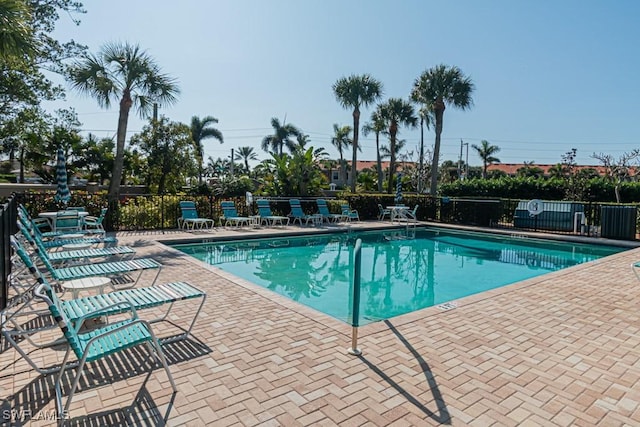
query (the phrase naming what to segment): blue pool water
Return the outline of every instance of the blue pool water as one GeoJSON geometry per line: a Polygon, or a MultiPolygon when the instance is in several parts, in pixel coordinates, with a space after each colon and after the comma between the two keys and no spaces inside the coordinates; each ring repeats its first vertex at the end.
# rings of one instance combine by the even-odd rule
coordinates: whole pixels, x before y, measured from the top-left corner
{"type": "Polygon", "coordinates": [[[517,239],[489,234],[461,232],[430,228],[416,230],[414,239],[399,231],[384,231],[254,240],[172,246],[202,261],[346,322],[351,324],[354,243],[357,238],[362,239],[362,258],[360,324],[386,319],[481,292],[620,252],[623,248],[579,244],[533,239],[517,239]]]}

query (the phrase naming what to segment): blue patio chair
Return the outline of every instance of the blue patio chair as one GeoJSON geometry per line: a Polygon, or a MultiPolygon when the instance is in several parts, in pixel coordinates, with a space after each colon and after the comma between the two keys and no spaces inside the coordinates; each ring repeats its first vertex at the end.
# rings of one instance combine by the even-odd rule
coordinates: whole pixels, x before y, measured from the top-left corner
{"type": "Polygon", "coordinates": [[[127,246],[116,246],[101,248],[90,248],[75,250],[49,251],[43,246],[42,241],[32,234],[18,221],[18,228],[24,240],[33,248],[37,248],[41,251],[46,253],[52,262],[60,262],[64,263],[69,261],[86,260],[90,258],[110,258],[117,257],[121,259],[128,257],[133,257],[135,250],[127,246]]]}
{"type": "Polygon", "coordinates": [[[344,204],[342,205],[341,206],[342,216],[349,221],[356,220],[360,221],[359,215],[357,210],[351,209],[349,205],[348,204],[344,204]]]}
{"type": "Polygon", "coordinates": [[[299,199],[289,199],[289,203],[291,208],[291,212],[289,216],[294,219],[293,220],[294,225],[297,220],[301,226],[304,219],[306,226],[310,221],[314,222],[314,215],[308,215],[303,212],[300,201],[299,199]]]}
{"type": "Polygon", "coordinates": [[[130,313],[130,317],[83,332],[79,331],[83,323],[81,318],[74,326],[61,306],[61,301],[52,293],[47,293],[44,289],[46,285],[42,284],[35,290],[35,296],[46,303],[52,316],[61,330],[68,345],[59,373],[55,379],[56,407],[58,418],[62,422],[68,418],[68,412],[84,369],[86,363],[99,360],[127,349],[143,345],[149,351],[151,360],[158,360],[165,371],[174,393],[177,389],[160,344],[148,322],[139,318],[135,308],[131,302],[125,300],[103,309],[99,309],[87,314],[84,318],[103,316],[109,311],[117,308],[123,313],[130,313]],[[78,360],[76,372],[65,403],[63,401],[62,382],[72,352],[78,360]]]}
{"type": "Polygon", "coordinates": [[[326,200],[322,199],[317,199],[316,202],[318,209],[319,214],[322,218],[328,222],[337,222],[344,218],[342,214],[334,214],[330,212],[327,204],[326,200]]]}
{"type": "Polygon", "coordinates": [[[271,210],[269,201],[265,199],[260,199],[256,201],[256,202],[260,219],[260,224],[264,223],[269,225],[274,226],[279,223],[281,226],[288,225],[290,221],[289,217],[273,215],[271,210]]]}
{"type": "Polygon", "coordinates": [[[41,241],[43,246],[48,249],[53,248],[58,248],[70,244],[90,243],[94,245],[117,243],[117,239],[111,236],[70,238],[63,238],[61,234],[53,240],[46,240],[39,228],[31,219],[30,221],[26,215],[19,210],[18,213],[18,217],[19,221],[33,236],[41,241]]]}
{"type": "Polygon", "coordinates": [[[380,204],[378,204],[379,213],[378,214],[378,220],[382,221],[385,217],[386,216],[390,218],[391,216],[391,210],[387,208],[385,208],[380,204]]]}
{"type": "Polygon", "coordinates": [[[99,217],[89,215],[83,218],[83,226],[85,230],[89,233],[101,234],[105,234],[104,228],[102,224],[106,215],[108,208],[102,208],[101,212],[99,217]]]}
{"type": "Polygon", "coordinates": [[[54,221],[54,228],[57,233],[77,233],[81,231],[82,223],[79,215],[77,210],[67,210],[58,212],[54,221]]]}
{"type": "Polygon", "coordinates": [[[199,217],[196,207],[195,202],[191,201],[180,201],[181,216],[177,220],[179,228],[188,230],[203,229],[211,229],[215,227],[215,221],[212,219],[199,217]]]}
{"type": "Polygon", "coordinates": [[[244,225],[248,226],[251,222],[251,218],[247,217],[240,216],[237,212],[235,205],[233,201],[224,201],[220,204],[224,215],[220,218],[221,226],[224,220],[224,227],[232,224],[238,227],[244,225]]]}
{"type": "MultiPolygon", "coordinates": [[[[47,252],[43,252],[39,248],[35,247],[33,252],[45,267],[53,280],[60,282],[90,277],[103,276],[103,277],[120,278],[131,273],[139,273],[137,278],[131,281],[131,287],[135,286],[141,277],[143,272],[147,270],[156,270],[156,275],[152,281],[152,285],[159,275],[162,265],[156,261],[150,258],[144,258],[122,261],[94,263],[56,268],[52,263],[47,252]]],[[[19,248],[26,252],[26,248],[14,236],[10,236],[13,248],[19,248]]]]}
{"type": "MultiPolygon", "coordinates": [[[[179,334],[161,339],[162,344],[186,338],[190,333],[206,300],[206,293],[195,287],[185,282],[174,282],[146,287],[116,291],[110,293],[60,301],[60,308],[74,326],[89,318],[114,315],[122,313],[123,308],[119,303],[125,301],[130,303],[136,310],[141,310],[168,305],[163,314],[156,318],[148,320],[151,324],[159,321],[168,322],[183,332],[179,334]],[[176,302],[189,300],[201,298],[199,306],[193,311],[193,315],[187,327],[181,326],[168,318],[176,302]]],[[[15,321],[13,317],[7,319],[2,329],[2,333],[8,341],[34,369],[43,374],[56,372],[60,367],[44,368],[39,367],[19,345],[19,341],[26,339],[33,345],[40,348],[47,346],[34,343],[30,336],[32,332],[23,328],[24,321],[15,321]],[[9,324],[13,325],[13,330],[5,326],[9,324]]],[[[43,289],[50,299],[56,298],[53,291],[34,264],[27,253],[20,246],[14,246],[14,251],[36,281],[36,285],[47,285],[43,289]]],[[[49,328],[45,327],[35,331],[41,331],[49,328]]]]}

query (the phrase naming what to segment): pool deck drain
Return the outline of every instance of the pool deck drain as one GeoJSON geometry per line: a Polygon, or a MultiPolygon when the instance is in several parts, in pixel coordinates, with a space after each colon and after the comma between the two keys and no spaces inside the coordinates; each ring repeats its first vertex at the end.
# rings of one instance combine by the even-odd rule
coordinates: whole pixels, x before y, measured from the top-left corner
{"type": "MultiPolygon", "coordinates": [[[[192,334],[197,338],[167,345],[165,349],[179,392],[172,398],[165,373],[157,368],[150,372],[148,362],[135,351],[111,358],[107,363],[95,362],[88,369],[70,413],[76,424],[96,425],[137,424],[180,426],[325,425],[329,426],[520,425],[640,425],[640,283],[628,266],[640,258],[637,249],[459,300],[457,309],[443,311],[433,307],[360,328],[358,346],[364,354],[356,358],[343,351],[350,345],[351,327],[279,296],[235,284],[232,277],[196,263],[155,241],[161,240],[255,235],[259,232],[280,233],[284,230],[230,230],[198,233],[120,233],[120,243],[135,246],[139,257],[152,256],[164,264],[159,280],[163,282],[179,280],[189,281],[207,291],[208,298],[192,334]]],[[[31,414],[31,425],[51,425],[50,421],[37,420],[54,409],[52,378],[38,375],[10,348],[0,347],[0,414],[31,414]]],[[[64,352],[54,347],[34,357],[46,366],[60,360],[64,352]]],[[[190,305],[176,306],[173,320],[190,318],[190,305]]],[[[161,334],[168,332],[160,324],[155,329],[161,334]]],[[[301,227],[285,227],[285,231],[299,231],[301,227]]]]}

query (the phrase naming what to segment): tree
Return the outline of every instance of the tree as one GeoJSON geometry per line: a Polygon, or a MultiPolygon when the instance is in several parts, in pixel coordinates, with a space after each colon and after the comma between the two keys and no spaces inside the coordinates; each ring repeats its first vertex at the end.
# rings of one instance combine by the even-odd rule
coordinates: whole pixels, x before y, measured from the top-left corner
{"type": "Polygon", "coordinates": [[[516,174],[517,176],[522,177],[542,178],[545,172],[539,167],[535,166],[534,161],[525,161],[523,167],[517,169],[516,174]]]}
{"type": "Polygon", "coordinates": [[[174,192],[180,189],[185,182],[187,177],[195,168],[192,136],[190,128],[184,124],[172,122],[162,116],[159,120],[152,120],[151,124],[144,127],[142,133],[134,135],[131,139],[131,144],[140,147],[141,151],[147,155],[148,169],[147,185],[151,187],[157,187],[157,194],[163,194],[167,191],[174,192]]]}
{"type": "Polygon", "coordinates": [[[378,105],[377,109],[371,114],[371,121],[363,126],[363,134],[366,136],[372,132],[375,133],[376,143],[376,153],[377,171],[378,191],[383,192],[383,175],[381,159],[381,149],[379,139],[380,134],[386,134],[387,127],[381,117],[379,109],[380,109],[380,105],[378,105]]]}
{"type": "Polygon", "coordinates": [[[115,143],[113,138],[103,138],[98,141],[93,134],[89,134],[85,140],[83,149],[84,155],[82,161],[81,166],[87,169],[88,173],[88,177],[90,181],[95,181],[102,185],[109,177],[113,167],[115,143]]]}
{"type": "Polygon", "coordinates": [[[333,124],[333,128],[334,134],[331,139],[331,143],[338,151],[340,159],[339,161],[340,167],[340,181],[341,185],[344,185],[346,180],[346,164],[344,160],[344,151],[352,144],[352,140],[349,135],[353,129],[348,125],[342,126],[337,125],[339,124],[333,124]]]}
{"type": "Polygon", "coordinates": [[[486,140],[482,140],[480,146],[472,143],[472,148],[476,151],[483,163],[483,172],[482,176],[485,180],[487,176],[487,170],[488,166],[494,163],[500,163],[499,158],[492,156],[499,152],[500,148],[498,146],[492,145],[486,140]]]}
{"type": "Polygon", "coordinates": [[[271,125],[274,129],[274,133],[263,138],[261,146],[264,151],[274,153],[281,155],[283,154],[283,147],[286,145],[290,151],[294,151],[295,143],[290,138],[303,134],[300,130],[292,124],[281,124],[277,118],[271,118],[271,125]]]}
{"type": "Polygon", "coordinates": [[[565,178],[567,174],[567,170],[565,166],[561,163],[558,163],[548,168],[547,173],[548,173],[550,178],[565,178]]]}
{"type": "Polygon", "coordinates": [[[417,187],[417,191],[422,194],[423,188],[423,181],[425,169],[424,164],[425,153],[424,148],[424,128],[430,129],[431,125],[434,121],[433,113],[427,106],[423,106],[418,110],[418,115],[420,119],[420,139],[419,162],[417,187]]]}
{"type": "Polygon", "coordinates": [[[430,193],[436,195],[438,179],[438,163],[440,155],[441,137],[443,126],[443,117],[447,104],[462,110],[468,110],[473,104],[472,96],[474,85],[469,77],[465,77],[461,70],[455,66],[448,66],[441,64],[425,71],[415,81],[411,96],[413,101],[421,104],[434,113],[435,123],[435,140],[432,163],[430,193]]]}
{"type": "Polygon", "coordinates": [[[250,169],[249,164],[249,160],[257,160],[257,155],[254,151],[254,147],[245,146],[239,147],[235,155],[235,160],[243,160],[247,172],[249,175],[250,169]]]}
{"type": "Polygon", "coordinates": [[[388,131],[390,138],[390,161],[388,181],[387,192],[391,193],[393,186],[392,184],[395,173],[396,149],[396,137],[400,126],[406,126],[412,128],[417,127],[418,118],[416,117],[414,109],[410,102],[397,98],[391,98],[385,103],[381,104],[379,110],[381,118],[388,127],[388,131]]]}
{"type": "Polygon", "coordinates": [[[620,188],[622,182],[626,181],[630,176],[631,169],[633,165],[631,163],[640,157],[640,150],[635,149],[630,152],[623,153],[617,160],[610,154],[598,153],[593,153],[591,157],[600,161],[605,168],[606,178],[614,183],[614,190],[617,203],[621,203],[620,188]]]}
{"type": "Polygon", "coordinates": [[[357,152],[359,148],[359,130],[360,106],[369,106],[378,100],[382,96],[383,84],[368,74],[362,75],[352,75],[348,77],[341,77],[332,87],[335,96],[339,104],[346,109],[353,108],[353,120],[352,163],[352,172],[350,181],[351,187],[351,192],[355,194],[356,188],[357,156],[357,152]]]}
{"type": "Polygon", "coordinates": [[[212,124],[218,123],[218,119],[211,116],[207,116],[201,119],[194,115],[191,120],[190,130],[193,143],[195,150],[198,163],[198,182],[201,186],[204,166],[204,148],[202,142],[203,139],[213,138],[217,139],[221,144],[224,143],[222,132],[212,127],[208,127],[212,124]]]}
{"type": "Polygon", "coordinates": [[[114,204],[118,201],[123,173],[125,142],[129,113],[133,107],[142,118],[149,117],[154,105],[165,106],[176,102],[179,91],[176,80],[163,73],[152,57],[138,46],[127,43],[107,43],[96,55],[88,54],[71,66],[69,70],[69,77],[73,88],[96,99],[100,107],[109,108],[113,102],[119,102],[119,114],[116,138],[116,152],[108,196],[110,204],[114,204]]]}
{"type": "Polygon", "coordinates": [[[2,26],[0,33],[0,59],[7,61],[16,60],[21,60],[25,57],[31,56],[37,49],[35,41],[33,37],[33,31],[29,23],[31,20],[30,12],[25,1],[19,0],[0,0],[0,22],[2,26]]]}

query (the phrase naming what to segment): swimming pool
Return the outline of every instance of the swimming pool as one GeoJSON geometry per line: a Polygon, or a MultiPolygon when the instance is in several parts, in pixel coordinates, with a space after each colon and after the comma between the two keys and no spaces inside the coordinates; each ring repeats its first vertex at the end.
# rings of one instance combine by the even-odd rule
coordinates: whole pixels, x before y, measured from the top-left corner
{"type": "Polygon", "coordinates": [[[267,239],[238,240],[214,243],[171,245],[176,249],[248,281],[266,288],[348,323],[351,322],[354,242],[359,237],[362,241],[360,325],[381,320],[440,304],[620,252],[623,248],[510,237],[481,233],[460,232],[441,229],[428,228],[416,230],[414,235],[406,235],[404,231],[375,231],[267,239]]]}

